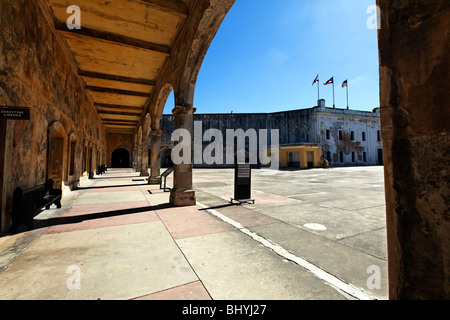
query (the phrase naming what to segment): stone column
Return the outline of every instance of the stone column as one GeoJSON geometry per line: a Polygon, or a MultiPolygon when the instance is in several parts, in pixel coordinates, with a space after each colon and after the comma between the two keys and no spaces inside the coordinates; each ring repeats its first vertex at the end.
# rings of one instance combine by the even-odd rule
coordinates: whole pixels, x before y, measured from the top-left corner
{"type": "Polygon", "coordinates": [[[140,176],[149,176],[148,165],[148,155],[149,141],[148,137],[145,137],[142,142],[142,152],[141,163],[141,167],[140,172],[141,170],[140,176]]]}
{"type": "MultiPolygon", "coordinates": [[[[191,159],[190,163],[184,163],[174,166],[173,187],[170,196],[170,204],[173,206],[186,206],[195,205],[196,203],[195,193],[192,187],[192,171],[193,165],[191,159]]],[[[174,116],[174,130],[179,129],[186,129],[191,135],[191,142],[193,137],[193,114],[196,110],[192,107],[188,107],[176,106],[172,112],[174,116]]]]}
{"type": "Polygon", "coordinates": [[[135,172],[138,170],[138,166],[137,168],[138,162],[138,149],[136,143],[133,147],[133,168],[135,172]]]}
{"type": "Polygon", "coordinates": [[[449,0],[421,1],[377,0],[381,10],[381,24],[379,33],[381,119],[381,126],[383,142],[387,222],[387,232],[390,299],[427,300],[446,299],[450,298],[450,226],[449,205],[450,199],[448,191],[450,176],[448,161],[450,146],[450,98],[447,81],[450,68],[450,58],[449,54],[450,38],[448,33],[450,17],[449,0]]]}
{"type": "Polygon", "coordinates": [[[137,144],[137,162],[135,171],[138,172],[142,171],[141,170],[142,162],[142,148],[143,146],[141,142],[137,144]]]}
{"type": "Polygon", "coordinates": [[[152,130],[150,134],[150,148],[151,152],[150,157],[150,168],[151,172],[150,173],[149,184],[156,185],[160,185],[160,157],[161,143],[161,139],[162,131],[154,131],[152,130]]]}

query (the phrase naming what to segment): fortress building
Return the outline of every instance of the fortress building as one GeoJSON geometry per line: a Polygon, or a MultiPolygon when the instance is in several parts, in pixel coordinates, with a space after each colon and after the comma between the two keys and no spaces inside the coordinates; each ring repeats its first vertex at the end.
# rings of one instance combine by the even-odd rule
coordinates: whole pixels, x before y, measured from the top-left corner
{"type": "MultiPolygon", "coordinates": [[[[241,113],[219,114],[193,114],[194,122],[201,124],[203,141],[202,152],[211,142],[204,134],[211,129],[218,129],[223,135],[224,142],[226,131],[231,129],[236,130],[241,129],[245,132],[252,129],[258,132],[263,129],[268,129],[268,144],[274,144],[270,140],[270,132],[275,129],[279,129],[280,167],[285,168],[297,168],[320,167],[324,166],[324,159],[332,166],[349,166],[382,165],[383,161],[380,119],[379,108],[375,109],[371,112],[324,107],[323,99],[320,107],[271,113],[241,113]]],[[[161,166],[167,166],[170,162],[171,152],[174,142],[170,139],[173,131],[173,115],[164,115],[161,122],[162,138],[161,166]]],[[[224,160],[223,165],[218,164],[194,163],[195,167],[224,167],[228,166],[224,160]]],[[[224,144],[223,156],[226,152],[224,144]]]]}

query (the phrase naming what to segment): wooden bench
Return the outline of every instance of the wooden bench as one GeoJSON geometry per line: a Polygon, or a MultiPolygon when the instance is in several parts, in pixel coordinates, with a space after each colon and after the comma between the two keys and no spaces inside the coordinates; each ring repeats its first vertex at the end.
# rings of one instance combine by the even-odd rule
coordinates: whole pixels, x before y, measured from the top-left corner
{"type": "Polygon", "coordinates": [[[30,188],[24,190],[19,187],[15,189],[13,195],[12,218],[11,232],[15,232],[17,228],[22,224],[26,224],[27,230],[33,229],[33,218],[40,213],[43,208],[48,210],[52,204],[56,204],[57,208],[61,208],[62,191],[58,189],[53,189],[53,180],[49,179],[45,184],[40,185],[30,188]]]}

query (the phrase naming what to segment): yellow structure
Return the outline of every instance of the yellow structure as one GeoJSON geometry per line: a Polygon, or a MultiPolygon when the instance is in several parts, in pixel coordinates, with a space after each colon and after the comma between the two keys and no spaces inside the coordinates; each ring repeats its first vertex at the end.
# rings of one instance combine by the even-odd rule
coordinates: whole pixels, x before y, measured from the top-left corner
{"type": "Polygon", "coordinates": [[[292,144],[280,145],[279,152],[279,159],[281,168],[315,168],[324,166],[322,158],[322,151],[321,146],[317,144],[305,143],[301,143],[299,144],[292,144]]]}

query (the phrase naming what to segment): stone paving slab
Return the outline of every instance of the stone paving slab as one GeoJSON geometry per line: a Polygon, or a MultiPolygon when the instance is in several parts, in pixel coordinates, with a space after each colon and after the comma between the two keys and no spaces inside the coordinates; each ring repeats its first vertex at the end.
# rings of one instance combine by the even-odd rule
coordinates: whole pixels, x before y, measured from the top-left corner
{"type": "Polygon", "coordinates": [[[5,270],[0,275],[0,299],[130,299],[199,280],[162,223],[153,222],[113,227],[43,235],[36,240],[5,270]],[[79,290],[67,288],[67,282],[71,274],[67,273],[68,266],[79,266],[81,278],[81,286],[79,290]]]}
{"type": "Polygon", "coordinates": [[[298,300],[346,299],[342,295],[307,271],[288,261],[283,260],[279,256],[260,245],[256,245],[251,238],[237,231],[220,233],[177,240],[177,243],[188,259],[213,299],[220,300],[298,300]]]}
{"type": "Polygon", "coordinates": [[[195,282],[191,283],[172,288],[158,292],[133,299],[134,300],[211,300],[211,298],[203,285],[199,280],[195,282]]]}
{"type": "Polygon", "coordinates": [[[310,203],[304,204],[286,205],[281,205],[276,208],[277,209],[255,206],[253,210],[260,213],[285,222],[303,229],[305,224],[314,223],[323,225],[327,229],[318,231],[314,230],[309,231],[333,239],[338,239],[370,231],[385,226],[385,222],[379,216],[356,211],[347,211],[340,209],[332,208],[310,203]]]}
{"type": "Polygon", "coordinates": [[[328,272],[347,283],[351,284],[360,289],[371,294],[378,299],[387,299],[387,266],[386,261],[370,254],[340,243],[302,229],[297,228],[288,224],[280,222],[281,223],[254,227],[250,229],[263,237],[281,246],[287,250],[328,272]],[[367,287],[367,281],[370,275],[366,272],[370,266],[375,266],[379,267],[382,277],[380,278],[381,288],[372,290],[367,287]]]}
{"type": "MultiPolygon", "coordinates": [[[[55,225],[50,226],[45,233],[57,233],[91,229],[139,223],[150,222],[159,220],[152,207],[147,203],[140,203],[140,205],[129,208],[110,210],[104,207],[104,211],[98,210],[94,213],[83,213],[70,211],[62,218],[53,219],[54,222],[50,221],[49,224],[54,223],[55,225]]],[[[130,204],[135,204],[134,202],[130,202],[130,204]]]]}
{"type": "MultiPolygon", "coordinates": [[[[212,187],[198,187],[197,192],[199,201],[226,216],[238,222],[243,221],[236,212],[246,209],[250,216],[259,216],[274,219],[275,223],[257,225],[245,224],[249,229],[265,239],[282,247],[288,251],[318,266],[325,271],[369,293],[379,299],[386,299],[388,290],[387,283],[387,248],[383,183],[383,167],[355,167],[346,168],[281,171],[271,176],[263,175],[256,168],[252,174],[252,198],[256,198],[260,195],[267,196],[257,200],[254,204],[246,204],[232,213],[233,209],[223,205],[225,200],[224,192],[233,187],[233,169],[220,171],[229,185],[221,189],[212,187]],[[367,268],[374,265],[379,267],[380,288],[367,289],[367,279],[371,276],[367,272],[367,268]],[[289,199],[280,203],[269,199],[289,199]]],[[[208,174],[207,170],[195,171],[195,177],[201,179],[208,174]]]]}
{"type": "Polygon", "coordinates": [[[235,229],[228,224],[220,220],[204,211],[199,210],[198,206],[192,206],[190,207],[186,207],[157,210],[159,217],[173,237],[175,239],[187,238],[196,236],[223,232],[235,229]]]}
{"type": "Polygon", "coordinates": [[[76,204],[80,205],[83,204],[94,204],[103,203],[124,202],[128,202],[145,201],[146,199],[140,190],[136,191],[132,191],[126,192],[126,195],[123,194],[123,192],[114,192],[100,193],[96,192],[83,194],[76,200],[76,204]]]}
{"type": "MultiPolygon", "coordinates": [[[[209,208],[220,211],[220,213],[226,216],[239,223],[245,227],[249,227],[268,224],[278,222],[278,220],[266,215],[258,213],[246,206],[235,205],[231,205],[227,202],[226,204],[214,206],[209,206],[209,208]]],[[[201,210],[207,210],[207,208],[201,210]]]]}

